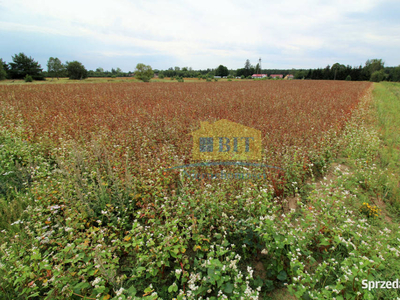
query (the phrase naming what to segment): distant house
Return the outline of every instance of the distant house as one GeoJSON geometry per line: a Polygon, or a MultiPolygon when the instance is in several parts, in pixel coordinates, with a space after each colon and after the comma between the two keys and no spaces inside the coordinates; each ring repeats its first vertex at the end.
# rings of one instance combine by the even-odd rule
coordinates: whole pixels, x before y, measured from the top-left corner
{"type": "Polygon", "coordinates": [[[285,79],[289,80],[294,79],[294,75],[290,74],[286,75],[284,79],[285,79]]]}
{"type": "Polygon", "coordinates": [[[252,77],[253,79],[258,78],[265,78],[269,76],[266,74],[253,74],[252,77]]]}
{"type": "Polygon", "coordinates": [[[282,79],[283,77],[283,75],[281,74],[273,74],[269,76],[272,78],[278,78],[282,79]]]}
{"type": "Polygon", "coordinates": [[[214,76],[214,78],[219,79],[222,77],[220,76],[214,76]]]}

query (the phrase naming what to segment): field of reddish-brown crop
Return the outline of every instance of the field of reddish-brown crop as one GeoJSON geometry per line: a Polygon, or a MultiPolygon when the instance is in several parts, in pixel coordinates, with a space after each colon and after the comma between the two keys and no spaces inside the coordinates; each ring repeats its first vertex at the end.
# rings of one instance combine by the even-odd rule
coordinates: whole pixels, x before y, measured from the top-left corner
{"type": "Polygon", "coordinates": [[[72,140],[85,147],[96,141],[115,153],[115,157],[125,160],[124,154],[129,153],[129,165],[149,169],[172,166],[191,162],[192,137],[187,134],[199,128],[201,121],[213,122],[220,119],[227,119],[262,131],[264,154],[264,162],[275,165],[284,165],[285,154],[291,149],[300,149],[303,157],[308,157],[308,151],[316,151],[322,147],[328,131],[339,132],[362,96],[371,85],[366,82],[317,81],[256,81],[250,82],[171,83],[124,83],[37,85],[0,86],[0,104],[3,121],[11,127],[17,122],[17,118],[22,119],[26,138],[31,141],[40,141],[56,145],[61,141],[72,140]]]}

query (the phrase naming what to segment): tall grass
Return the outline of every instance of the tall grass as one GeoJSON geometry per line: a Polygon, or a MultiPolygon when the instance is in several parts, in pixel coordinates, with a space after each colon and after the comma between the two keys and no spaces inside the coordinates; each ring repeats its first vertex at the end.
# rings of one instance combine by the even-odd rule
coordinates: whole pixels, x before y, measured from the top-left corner
{"type": "Polygon", "coordinates": [[[380,149],[379,152],[380,163],[383,168],[387,168],[388,172],[390,175],[390,187],[385,193],[381,195],[382,200],[386,201],[391,204],[397,215],[397,217],[400,221],[400,83],[393,83],[385,82],[383,83],[375,84],[374,95],[375,99],[374,104],[377,115],[377,125],[383,145],[380,149]]]}

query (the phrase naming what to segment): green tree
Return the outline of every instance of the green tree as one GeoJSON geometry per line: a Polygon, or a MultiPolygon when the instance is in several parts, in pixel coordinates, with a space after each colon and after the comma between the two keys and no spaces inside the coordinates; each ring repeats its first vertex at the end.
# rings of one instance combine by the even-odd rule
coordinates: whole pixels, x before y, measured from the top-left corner
{"type": "Polygon", "coordinates": [[[154,75],[154,73],[151,67],[151,66],[143,64],[144,63],[138,63],[135,70],[135,76],[136,78],[145,82],[149,82],[154,75]]]}
{"type": "Polygon", "coordinates": [[[400,66],[396,67],[395,67],[392,72],[392,81],[400,81],[400,66]]]}
{"type": "Polygon", "coordinates": [[[0,80],[5,80],[7,76],[7,73],[5,69],[4,68],[4,63],[2,59],[0,59],[0,80]]]}
{"type": "Polygon", "coordinates": [[[218,76],[228,76],[229,72],[229,71],[227,67],[222,65],[219,65],[217,69],[215,71],[215,75],[218,76]]]}
{"type": "Polygon", "coordinates": [[[42,73],[42,69],[39,63],[34,61],[34,59],[25,55],[24,53],[20,53],[13,56],[12,57],[13,62],[9,63],[10,67],[9,74],[11,79],[22,79],[26,77],[26,75],[30,75],[33,79],[38,80],[44,80],[44,77],[42,73]]]}
{"type": "Polygon", "coordinates": [[[381,69],[381,70],[373,72],[371,75],[370,80],[372,82],[378,82],[382,81],[386,79],[386,75],[383,69],[381,69]]]}
{"type": "Polygon", "coordinates": [[[57,77],[58,81],[59,79],[59,77],[62,76],[65,71],[65,67],[62,63],[60,59],[56,58],[50,57],[47,64],[48,69],[48,73],[52,78],[57,77]]]}
{"type": "Polygon", "coordinates": [[[71,62],[66,62],[66,68],[69,79],[77,79],[79,80],[84,79],[88,77],[88,72],[84,66],[83,65],[83,64],[77,61],[73,61],[71,62]]]}
{"type": "Polygon", "coordinates": [[[373,81],[371,79],[372,74],[377,71],[384,69],[384,61],[383,63],[382,59],[368,59],[365,64],[365,66],[363,70],[364,75],[364,79],[373,81]]]}
{"type": "Polygon", "coordinates": [[[331,79],[337,80],[341,80],[345,79],[347,75],[346,74],[346,66],[342,64],[336,63],[334,64],[333,64],[331,68],[331,72],[332,74],[331,79]]]}
{"type": "Polygon", "coordinates": [[[251,65],[249,59],[247,59],[245,63],[245,66],[243,71],[243,75],[246,77],[247,77],[253,74],[254,73],[254,69],[251,65]],[[253,72],[252,70],[253,68],[253,72]]]}

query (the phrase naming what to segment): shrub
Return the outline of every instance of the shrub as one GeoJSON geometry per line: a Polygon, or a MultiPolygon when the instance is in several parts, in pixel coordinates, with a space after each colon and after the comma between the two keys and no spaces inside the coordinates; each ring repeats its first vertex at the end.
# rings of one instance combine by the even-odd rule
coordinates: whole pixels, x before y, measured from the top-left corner
{"type": "Polygon", "coordinates": [[[112,75],[111,78],[116,78],[116,75],[112,75]]]}
{"type": "Polygon", "coordinates": [[[373,72],[370,78],[370,81],[373,82],[378,82],[382,81],[386,79],[386,73],[385,75],[384,70],[379,70],[381,71],[377,71],[373,72]]]}
{"type": "Polygon", "coordinates": [[[351,77],[352,76],[348,75],[345,80],[347,81],[351,81],[351,77]]]}
{"type": "Polygon", "coordinates": [[[25,82],[33,82],[33,80],[32,76],[31,76],[27,74],[24,79],[25,82]]]}

